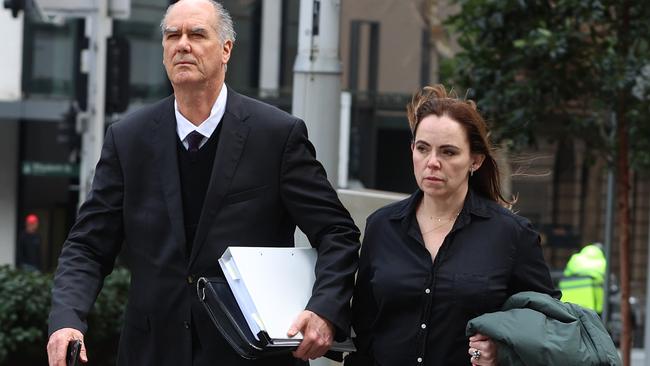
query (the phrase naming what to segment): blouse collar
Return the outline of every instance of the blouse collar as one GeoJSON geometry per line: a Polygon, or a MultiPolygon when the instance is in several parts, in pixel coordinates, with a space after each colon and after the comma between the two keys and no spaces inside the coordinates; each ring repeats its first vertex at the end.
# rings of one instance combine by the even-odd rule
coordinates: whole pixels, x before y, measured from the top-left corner
{"type": "MultiPolygon", "coordinates": [[[[489,200],[476,193],[470,188],[467,194],[461,211],[458,217],[466,216],[469,214],[475,215],[481,217],[487,218],[491,217],[490,211],[487,206],[489,200]]],[[[414,216],[418,205],[423,197],[423,190],[418,189],[406,199],[405,204],[391,215],[391,219],[395,219],[397,220],[404,219],[410,216],[414,216]]]]}

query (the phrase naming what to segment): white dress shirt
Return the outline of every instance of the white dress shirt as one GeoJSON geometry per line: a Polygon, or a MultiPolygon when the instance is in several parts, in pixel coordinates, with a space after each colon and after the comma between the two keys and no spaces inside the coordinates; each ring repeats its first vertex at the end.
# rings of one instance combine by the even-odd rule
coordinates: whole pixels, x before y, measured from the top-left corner
{"type": "Polygon", "coordinates": [[[177,132],[179,138],[182,142],[184,147],[188,150],[189,144],[186,137],[192,132],[196,131],[203,135],[204,137],[199,146],[200,149],[205,144],[217,127],[221,120],[225,112],[227,97],[227,89],[225,83],[224,83],[207,119],[201,122],[197,127],[182,115],[178,108],[177,101],[174,99],[174,107],[176,120],[177,132]]]}

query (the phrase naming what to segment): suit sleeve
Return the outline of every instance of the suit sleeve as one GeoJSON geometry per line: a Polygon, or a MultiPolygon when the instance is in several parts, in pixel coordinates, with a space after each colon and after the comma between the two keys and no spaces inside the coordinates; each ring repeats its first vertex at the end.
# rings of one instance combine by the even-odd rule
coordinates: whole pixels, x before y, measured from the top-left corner
{"type": "Polygon", "coordinates": [[[296,119],[285,145],[281,170],[281,194],[283,202],[294,221],[307,236],[313,247],[317,248],[316,279],[311,297],[305,309],[312,311],[333,323],[337,330],[336,339],[349,335],[350,319],[350,303],[358,261],[359,231],[348,213],[339,200],[335,191],[328,182],[324,168],[315,158],[315,149],[308,139],[305,123],[296,119]]]}
{"type": "Polygon", "coordinates": [[[373,264],[372,243],[377,241],[375,233],[374,224],[369,217],[367,224],[362,247],[360,255],[359,266],[352,302],[352,326],[356,336],[354,340],[357,351],[348,355],[345,360],[345,366],[371,366],[375,364],[371,350],[373,331],[373,324],[376,318],[377,310],[377,304],[373,294],[371,285],[373,277],[372,262],[373,264]]]}
{"type": "Polygon", "coordinates": [[[533,229],[531,224],[526,219],[526,223],[520,223],[517,227],[516,255],[510,284],[511,294],[513,294],[524,291],[533,291],[547,294],[559,299],[562,294],[555,287],[550,276],[549,268],[545,262],[542,251],[539,234],[533,229]]]}
{"type": "Polygon", "coordinates": [[[76,223],[72,228],[60,254],[52,291],[52,305],[49,317],[49,335],[59,329],[69,327],[77,329],[85,333],[87,329],[86,318],[103,284],[104,278],[111,272],[123,239],[122,205],[123,191],[123,183],[121,167],[115,147],[114,135],[111,126],[107,130],[100,158],[96,168],[91,190],[86,200],[80,208],[76,223]]]}

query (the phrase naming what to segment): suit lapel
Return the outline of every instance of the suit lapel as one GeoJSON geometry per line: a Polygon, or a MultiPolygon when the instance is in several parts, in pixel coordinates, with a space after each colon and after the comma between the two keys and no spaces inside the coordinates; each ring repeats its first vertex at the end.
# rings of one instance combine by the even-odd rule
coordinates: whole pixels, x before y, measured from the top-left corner
{"type": "Polygon", "coordinates": [[[222,200],[227,192],[242,154],[250,128],[244,121],[246,118],[241,107],[241,97],[229,88],[225,113],[222,120],[221,132],[214,161],[210,180],[207,190],[196,233],[189,264],[190,267],[196,258],[217,215],[221,207],[222,200]]]}
{"type": "Polygon", "coordinates": [[[172,95],[163,105],[162,111],[155,120],[156,126],[153,131],[154,137],[154,147],[156,164],[158,165],[159,179],[161,183],[168,214],[170,219],[172,232],[186,259],[188,255],[186,247],[180,179],[177,154],[177,141],[176,123],[173,104],[174,99],[172,95]]]}

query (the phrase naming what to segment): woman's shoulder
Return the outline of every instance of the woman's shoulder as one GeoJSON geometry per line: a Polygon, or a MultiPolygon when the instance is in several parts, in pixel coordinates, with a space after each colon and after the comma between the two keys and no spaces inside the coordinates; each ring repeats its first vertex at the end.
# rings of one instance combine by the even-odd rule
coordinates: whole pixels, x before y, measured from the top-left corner
{"type": "Polygon", "coordinates": [[[490,215],[497,220],[497,221],[507,225],[511,225],[515,226],[519,228],[527,228],[531,226],[530,220],[525,217],[520,215],[515,211],[509,208],[505,207],[501,204],[497,202],[483,198],[481,199],[485,202],[485,206],[490,215]]]}
{"type": "Polygon", "coordinates": [[[384,221],[388,220],[392,218],[398,218],[407,214],[410,203],[411,203],[412,197],[407,197],[407,198],[388,204],[378,209],[369,215],[367,219],[368,222],[373,221],[384,221]]]}

